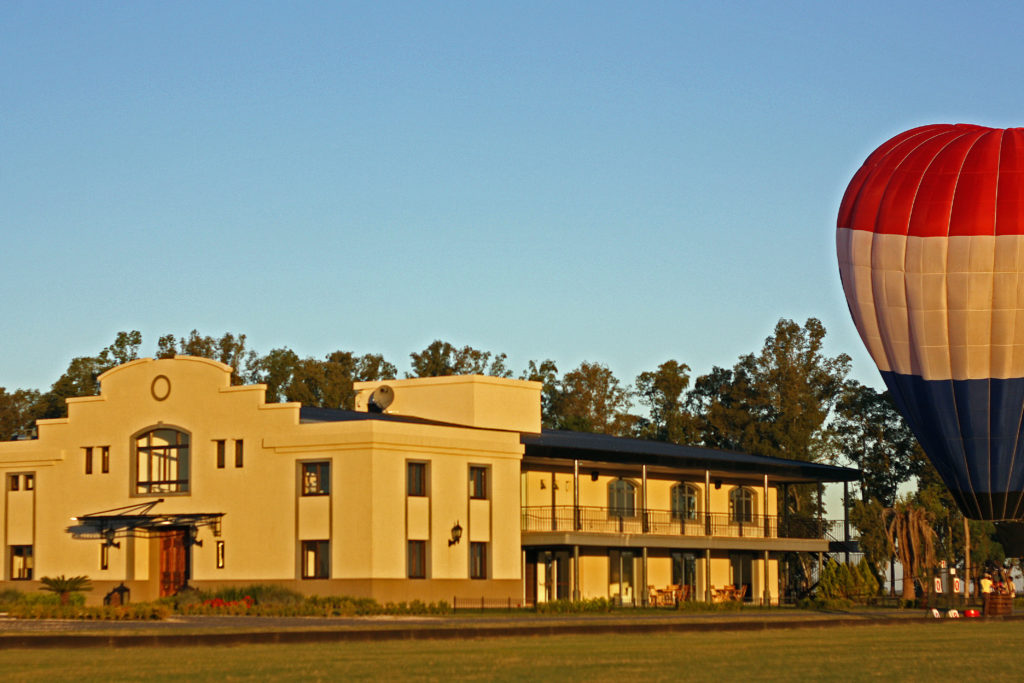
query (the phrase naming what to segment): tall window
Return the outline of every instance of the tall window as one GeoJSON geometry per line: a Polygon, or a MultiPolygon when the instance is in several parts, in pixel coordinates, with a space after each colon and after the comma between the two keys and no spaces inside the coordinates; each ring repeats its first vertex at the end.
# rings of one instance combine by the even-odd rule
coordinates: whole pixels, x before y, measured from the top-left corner
{"type": "Polygon", "coordinates": [[[11,580],[31,580],[33,577],[33,546],[29,545],[16,545],[10,547],[10,556],[11,560],[10,573],[11,580]]]}
{"type": "Polygon", "coordinates": [[[408,578],[415,579],[426,578],[426,541],[422,540],[410,540],[408,543],[407,568],[408,578]]]}
{"type": "Polygon", "coordinates": [[[301,545],[302,579],[327,579],[330,575],[330,543],[326,539],[316,541],[302,541],[301,545]]]}
{"type": "Polygon", "coordinates": [[[483,542],[470,542],[470,579],[487,579],[487,543],[483,542]]]}
{"type": "Polygon", "coordinates": [[[135,440],[136,462],[136,494],[188,493],[189,489],[189,436],[184,432],[167,428],[151,430],[140,435],[135,440]]]}
{"type": "Polygon", "coordinates": [[[84,447],[84,473],[87,475],[91,475],[93,472],[93,447],[84,447]]]}
{"type": "Polygon", "coordinates": [[[608,483],[608,501],[609,515],[619,517],[631,518],[636,516],[636,486],[632,482],[619,478],[608,483]]]}
{"type": "Polygon", "coordinates": [[[302,496],[316,496],[329,495],[330,491],[330,462],[308,462],[302,464],[302,496]]]}
{"type": "Polygon", "coordinates": [[[110,472],[110,450],[109,446],[104,446],[100,448],[101,452],[101,472],[105,474],[110,472]]]}
{"type": "Polygon", "coordinates": [[[407,496],[427,496],[427,481],[426,477],[427,467],[426,463],[420,462],[409,462],[407,465],[407,496]]]}
{"type": "Polygon", "coordinates": [[[244,447],[244,443],[242,439],[235,440],[235,467],[239,468],[243,467],[244,447]]]}
{"type": "Polygon", "coordinates": [[[738,487],[729,492],[729,513],[731,522],[745,523],[749,523],[753,521],[754,511],[754,494],[752,490],[742,487],[738,487]]]}
{"type": "Polygon", "coordinates": [[[673,486],[671,490],[671,509],[673,519],[682,520],[697,520],[699,507],[699,494],[697,489],[694,485],[681,483],[673,486]]]}
{"type": "Polygon", "coordinates": [[[469,467],[470,485],[470,498],[475,499],[488,499],[487,482],[487,467],[469,467]]]}
{"type": "Polygon", "coordinates": [[[223,469],[226,465],[226,444],[225,440],[216,440],[216,468],[223,469]]]}

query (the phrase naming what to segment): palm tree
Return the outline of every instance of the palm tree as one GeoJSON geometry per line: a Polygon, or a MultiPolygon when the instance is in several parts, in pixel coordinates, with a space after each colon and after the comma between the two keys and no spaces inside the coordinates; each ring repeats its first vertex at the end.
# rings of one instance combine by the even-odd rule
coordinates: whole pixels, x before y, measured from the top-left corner
{"type": "Polygon", "coordinates": [[[58,594],[62,605],[67,605],[70,600],[70,596],[74,593],[92,590],[90,579],[86,576],[65,577],[64,574],[56,577],[42,577],[40,590],[49,591],[58,594]]]}
{"type": "Polygon", "coordinates": [[[884,509],[882,515],[890,553],[894,554],[903,568],[903,599],[908,601],[915,599],[914,580],[920,577],[924,570],[934,565],[936,560],[934,546],[935,532],[932,527],[930,514],[924,507],[908,499],[897,501],[893,507],[884,509]]]}

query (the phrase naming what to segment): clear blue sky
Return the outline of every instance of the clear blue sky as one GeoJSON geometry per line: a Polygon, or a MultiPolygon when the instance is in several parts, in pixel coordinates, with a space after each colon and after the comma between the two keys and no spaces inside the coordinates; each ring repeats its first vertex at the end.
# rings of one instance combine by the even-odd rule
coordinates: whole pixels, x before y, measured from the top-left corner
{"type": "Polygon", "coordinates": [[[834,229],[839,200],[853,172],[877,145],[906,128],[933,122],[970,122],[998,126],[1024,125],[1020,29],[1024,11],[1017,3],[672,2],[77,3],[5,0],[0,12],[0,386],[47,388],[74,356],[97,353],[119,330],[140,329],[148,356],[162,334],[243,332],[259,352],[286,345],[303,355],[321,356],[335,349],[382,353],[405,370],[409,354],[437,338],[506,353],[517,372],[529,359],[554,358],[564,372],[585,359],[607,363],[624,381],[673,357],[701,373],[759,348],[778,318],[820,317],[829,331],[828,352],[854,355],[855,376],[878,387],[879,379],[849,319],[834,257],[834,229]]]}

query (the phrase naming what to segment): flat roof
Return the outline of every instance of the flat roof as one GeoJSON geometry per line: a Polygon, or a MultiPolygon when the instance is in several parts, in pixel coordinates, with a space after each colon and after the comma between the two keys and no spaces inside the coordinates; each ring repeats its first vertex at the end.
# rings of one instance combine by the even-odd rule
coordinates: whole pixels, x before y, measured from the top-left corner
{"type": "MultiPolygon", "coordinates": [[[[844,482],[857,481],[862,477],[859,470],[845,467],[694,446],[686,446],[650,440],[637,439],[584,432],[544,429],[540,434],[520,432],[520,441],[524,445],[526,460],[584,461],[638,466],[644,464],[651,466],[693,470],[711,470],[717,473],[762,474],[791,482],[844,482]]],[[[323,408],[301,407],[300,418],[302,423],[374,420],[476,429],[467,426],[407,416],[323,408]]]]}
{"type": "Polygon", "coordinates": [[[544,429],[541,434],[521,434],[521,441],[526,447],[526,456],[530,458],[582,460],[632,465],[644,464],[678,469],[707,470],[748,474],[765,474],[795,482],[846,482],[860,480],[860,470],[845,467],[694,446],[688,446],[656,441],[619,437],[601,434],[544,429]]]}

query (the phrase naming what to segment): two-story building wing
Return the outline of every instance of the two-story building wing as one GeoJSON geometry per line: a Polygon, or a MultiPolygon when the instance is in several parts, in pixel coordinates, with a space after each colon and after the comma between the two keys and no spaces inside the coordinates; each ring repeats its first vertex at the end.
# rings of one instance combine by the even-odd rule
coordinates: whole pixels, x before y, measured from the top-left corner
{"type": "Polygon", "coordinates": [[[4,485],[0,530],[4,558],[0,586],[33,590],[42,576],[88,575],[96,587],[91,600],[124,583],[136,601],[173,593],[187,585],[198,588],[267,583],[286,585],[307,594],[369,596],[382,601],[481,598],[517,603],[566,598],[611,597],[628,603],[662,599],[712,599],[729,584],[746,599],[779,600],[779,559],[784,552],[828,550],[824,525],[798,529],[776,516],[778,489],[790,483],[852,480],[858,473],[840,468],[627,439],[541,430],[539,383],[479,376],[442,377],[357,384],[356,411],[304,408],[295,403],[267,404],[264,386],[231,386],[230,367],[198,357],[134,361],[104,373],[99,396],[68,399],[68,418],[39,421],[37,439],[0,443],[0,471],[4,485]]]}

